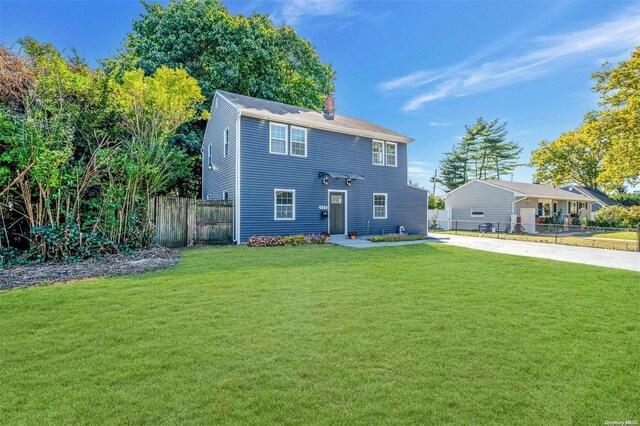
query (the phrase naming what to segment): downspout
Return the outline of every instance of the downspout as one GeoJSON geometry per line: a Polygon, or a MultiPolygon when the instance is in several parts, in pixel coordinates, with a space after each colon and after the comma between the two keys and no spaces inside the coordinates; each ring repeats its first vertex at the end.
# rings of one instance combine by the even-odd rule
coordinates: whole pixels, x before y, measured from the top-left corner
{"type": "Polygon", "coordinates": [[[240,193],[241,189],[240,182],[241,177],[240,164],[240,151],[241,113],[239,109],[237,110],[236,125],[236,141],[235,147],[236,153],[235,164],[236,168],[235,181],[235,191],[234,220],[235,224],[234,231],[235,235],[234,244],[240,244],[240,233],[241,213],[240,204],[241,200],[240,193]]]}
{"type": "Polygon", "coordinates": [[[528,198],[528,196],[524,196],[523,198],[517,199],[513,201],[512,206],[512,215],[516,215],[515,206],[516,203],[520,201],[522,201],[528,198]]]}

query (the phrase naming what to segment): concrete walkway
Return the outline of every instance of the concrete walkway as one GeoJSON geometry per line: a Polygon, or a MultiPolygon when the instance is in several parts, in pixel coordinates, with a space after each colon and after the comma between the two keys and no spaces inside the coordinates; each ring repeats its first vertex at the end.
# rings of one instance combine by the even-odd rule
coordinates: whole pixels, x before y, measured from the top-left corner
{"type": "Polygon", "coordinates": [[[367,239],[361,238],[352,239],[341,236],[337,236],[335,235],[330,237],[329,243],[346,247],[355,248],[369,248],[376,247],[397,246],[417,244],[423,244],[429,242],[438,242],[433,239],[428,239],[413,241],[389,242],[384,242],[374,243],[367,239]]]}
{"type": "Polygon", "coordinates": [[[598,266],[622,269],[640,272],[640,252],[633,252],[553,244],[485,238],[432,233],[430,231],[429,236],[444,244],[499,253],[548,259],[576,263],[598,266]]]}

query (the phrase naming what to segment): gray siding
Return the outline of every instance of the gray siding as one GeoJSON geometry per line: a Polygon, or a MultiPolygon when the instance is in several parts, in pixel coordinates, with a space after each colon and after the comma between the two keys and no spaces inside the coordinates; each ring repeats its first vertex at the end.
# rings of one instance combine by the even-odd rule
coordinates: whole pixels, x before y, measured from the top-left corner
{"type": "Polygon", "coordinates": [[[211,115],[206,128],[202,148],[202,198],[206,200],[208,195],[212,199],[218,200],[222,199],[223,191],[229,191],[229,200],[235,200],[236,149],[236,122],[237,114],[234,107],[216,95],[212,104],[211,115]],[[225,159],[223,152],[224,129],[229,128],[229,152],[225,159]],[[212,159],[213,167],[209,170],[208,163],[208,147],[210,143],[212,148],[212,159]]]}
{"type": "Polygon", "coordinates": [[[410,233],[425,233],[427,220],[426,192],[407,186],[407,144],[398,143],[398,154],[397,167],[372,165],[372,139],[352,136],[310,128],[307,134],[307,158],[269,154],[269,121],[242,116],[241,121],[241,190],[241,221],[240,225],[241,243],[253,235],[283,235],[328,231],[328,221],[321,218],[320,206],[328,205],[328,189],[346,190],[348,214],[347,230],[373,234],[396,232],[401,224],[410,233]],[[274,188],[295,190],[296,221],[274,221],[274,188]],[[324,186],[317,174],[321,171],[336,171],[356,173],[367,177],[366,181],[355,181],[351,187],[346,187],[344,179],[332,180],[329,186],[324,186]],[[373,219],[373,193],[387,193],[388,219],[373,219]]]}
{"type": "Polygon", "coordinates": [[[512,211],[513,203],[515,199],[514,194],[510,191],[476,181],[474,181],[446,196],[445,201],[445,209],[451,211],[451,220],[456,221],[470,221],[488,223],[504,223],[509,222],[512,211]],[[484,208],[484,217],[471,217],[470,212],[471,208],[484,208]]]}

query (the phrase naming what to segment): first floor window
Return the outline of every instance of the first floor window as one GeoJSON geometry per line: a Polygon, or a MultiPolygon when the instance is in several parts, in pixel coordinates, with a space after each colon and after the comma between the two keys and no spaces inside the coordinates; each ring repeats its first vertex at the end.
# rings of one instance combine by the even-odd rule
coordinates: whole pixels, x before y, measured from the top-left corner
{"type": "Polygon", "coordinates": [[[537,215],[540,217],[548,217],[550,216],[552,211],[551,208],[551,204],[548,202],[539,202],[537,207],[537,215]]]}
{"type": "Polygon", "coordinates": [[[472,208],[470,212],[470,216],[473,217],[484,217],[484,209],[482,208],[472,208]]]}
{"type": "Polygon", "coordinates": [[[381,193],[374,193],[373,196],[373,215],[374,219],[387,219],[387,194],[381,193]]]}
{"type": "Polygon", "coordinates": [[[372,163],[375,165],[384,165],[384,143],[383,141],[373,140],[372,143],[372,163]]]}
{"type": "Polygon", "coordinates": [[[287,126],[285,125],[274,123],[270,123],[270,143],[269,152],[273,154],[278,154],[287,155],[287,126]]]}
{"type": "Polygon", "coordinates": [[[577,209],[577,202],[569,202],[569,214],[573,214],[578,212],[577,209]]]}
{"type": "Polygon", "coordinates": [[[277,189],[274,192],[274,220],[295,220],[295,190],[277,189]]]}
{"type": "Polygon", "coordinates": [[[397,166],[397,144],[392,142],[386,142],[386,165],[389,166],[397,166]]]}
{"type": "Polygon", "coordinates": [[[291,126],[290,135],[291,143],[291,147],[290,154],[293,156],[307,157],[307,129],[291,126]]]}
{"type": "Polygon", "coordinates": [[[229,201],[229,192],[227,191],[223,191],[223,201],[229,201]]]}
{"type": "Polygon", "coordinates": [[[210,169],[212,166],[212,146],[210,143],[208,146],[208,157],[207,164],[210,169]]]}

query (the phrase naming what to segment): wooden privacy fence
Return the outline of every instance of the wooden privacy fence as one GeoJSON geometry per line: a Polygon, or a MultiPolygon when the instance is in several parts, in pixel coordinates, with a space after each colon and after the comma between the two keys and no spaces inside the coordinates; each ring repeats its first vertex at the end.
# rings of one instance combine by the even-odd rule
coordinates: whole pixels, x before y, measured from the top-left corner
{"type": "Polygon", "coordinates": [[[149,219],[154,227],[154,239],[156,244],[166,247],[187,247],[197,244],[231,244],[233,239],[233,206],[230,202],[222,201],[212,201],[198,200],[190,198],[157,196],[153,199],[149,207],[149,219]]]}

